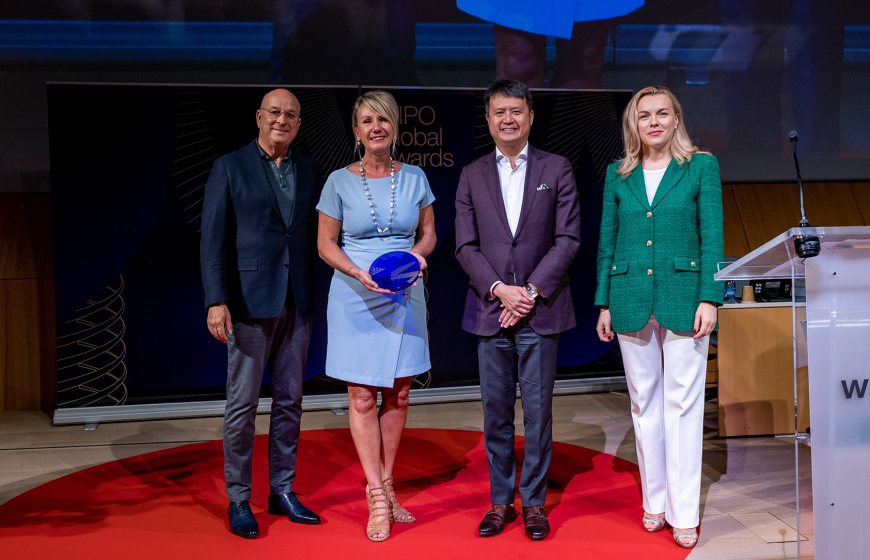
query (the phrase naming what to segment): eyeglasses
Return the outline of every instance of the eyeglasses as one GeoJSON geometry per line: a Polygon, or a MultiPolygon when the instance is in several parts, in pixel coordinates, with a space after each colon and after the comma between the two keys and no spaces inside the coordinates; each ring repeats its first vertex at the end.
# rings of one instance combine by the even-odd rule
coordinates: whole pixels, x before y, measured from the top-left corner
{"type": "Polygon", "coordinates": [[[265,111],[272,119],[277,120],[280,116],[284,116],[287,122],[291,123],[299,121],[301,117],[297,114],[293,112],[285,111],[283,112],[279,110],[275,109],[267,109],[263,107],[260,107],[260,110],[265,111]]]}

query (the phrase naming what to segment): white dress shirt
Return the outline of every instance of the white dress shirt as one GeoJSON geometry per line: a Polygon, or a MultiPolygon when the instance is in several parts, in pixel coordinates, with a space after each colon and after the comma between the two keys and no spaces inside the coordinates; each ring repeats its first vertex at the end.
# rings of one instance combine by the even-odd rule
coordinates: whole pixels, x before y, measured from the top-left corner
{"type": "Polygon", "coordinates": [[[524,190],[529,146],[527,142],[515,159],[516,167],[512,168],[510,158],[496,148],[496,160],[502,197],[504,204],[510,229],[512,234],[516,233],[524,196],[524,190]]]}
{"type": "MultiPolygon", "coordinates": [[[[515,235],[523,203],[527,161],[528,161],[528,141],[515,159],[516,167],[512,168],[510,158],[503,154],[496,146],[496,161],[501,192],[511,233],[515,235]]],[[[493,289],[503,281],[498,280],[490,287],[490,298],[493,298],[493,289]]]]}

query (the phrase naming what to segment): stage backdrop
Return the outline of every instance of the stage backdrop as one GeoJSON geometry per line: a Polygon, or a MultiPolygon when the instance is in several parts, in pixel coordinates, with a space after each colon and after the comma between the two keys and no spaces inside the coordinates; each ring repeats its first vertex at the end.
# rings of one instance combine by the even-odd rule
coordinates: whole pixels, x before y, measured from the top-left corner
{"type": "MultiPolygon", "coordinates": [[[[56,279],[58,408],[105,405],[222,399],[226,364],[226,349],[211,337],[205,326],[198,251],[203,188],[215,158],[249,143],[256,135],[255,112],[267,88],[256,86],[148,85],[50,83],[48,88],[56,279]]],[[[482,89],[391,89],[401,106],[399,158],[424,168],[434,191],[438,246],[429,260],[427,287],[433,371],[417,378],[418,386],[441,387],[477,384],[475,337],[459,329],[467,279],[454,257],[454,194],[461,167],[494,149],[484,118],[482,89]]],[[[610,346],[599,343],[593,329],[598,312],[592,304],[602,184],[606,165],[621,152],[620,114],[630,95],[626,92],[536,91],[532,145],[566,156],[573,164],[580,195],[582,214],[582,246],[570,272],[579,326],[563,335],[559,353],[560,376],[593,377],[619,369],[610,346]]],[[[354,160],[350,108],[360,89],[353,87],[292,87],[301,102],[303,121],[294,148],[311,154],[327,173],[354,160]]],[[[323,376],[326,345],[325,304],[330,270],[324,264],[318,272],[320,286],[305,394],[342,393],[345,386],[323,376]]]]}

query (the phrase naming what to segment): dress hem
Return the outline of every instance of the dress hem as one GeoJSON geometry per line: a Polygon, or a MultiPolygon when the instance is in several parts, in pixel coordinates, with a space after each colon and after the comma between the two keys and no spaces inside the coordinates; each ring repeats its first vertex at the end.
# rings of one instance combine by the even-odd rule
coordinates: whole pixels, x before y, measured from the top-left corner
{"type": "MultiPolygon", "coordinates": [[[[324,373],[328,377],[342,381],[371,386],[384,387],[390,387],[393,385],[383,385],[379,383],[373,383],[370,377],[366,380],[366,376],[355,375],[353,374],[333,371],[324,373]]],[[[429,361],[419,367],[407,368],[396,373],[393,379],[408,377],[418,375],[431,370],[431,365],[429,361]]],[[[384,381],[382,378],[375,381],[384,381]]]]}

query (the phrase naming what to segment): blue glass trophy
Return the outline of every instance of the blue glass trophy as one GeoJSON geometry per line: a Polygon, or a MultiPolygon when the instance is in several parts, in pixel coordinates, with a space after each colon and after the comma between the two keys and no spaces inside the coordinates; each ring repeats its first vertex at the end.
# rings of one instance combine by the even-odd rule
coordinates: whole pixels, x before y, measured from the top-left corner
{"type": "Polygon", "coordinates": [[[394,292],[405,290],[415,282],[421,269],[419,262],[415,256],[408,252],[402,251],[394,251],[383,254],[374,261],[370,267],[369,272],[372,278],[380,287],[394,292]]]}

